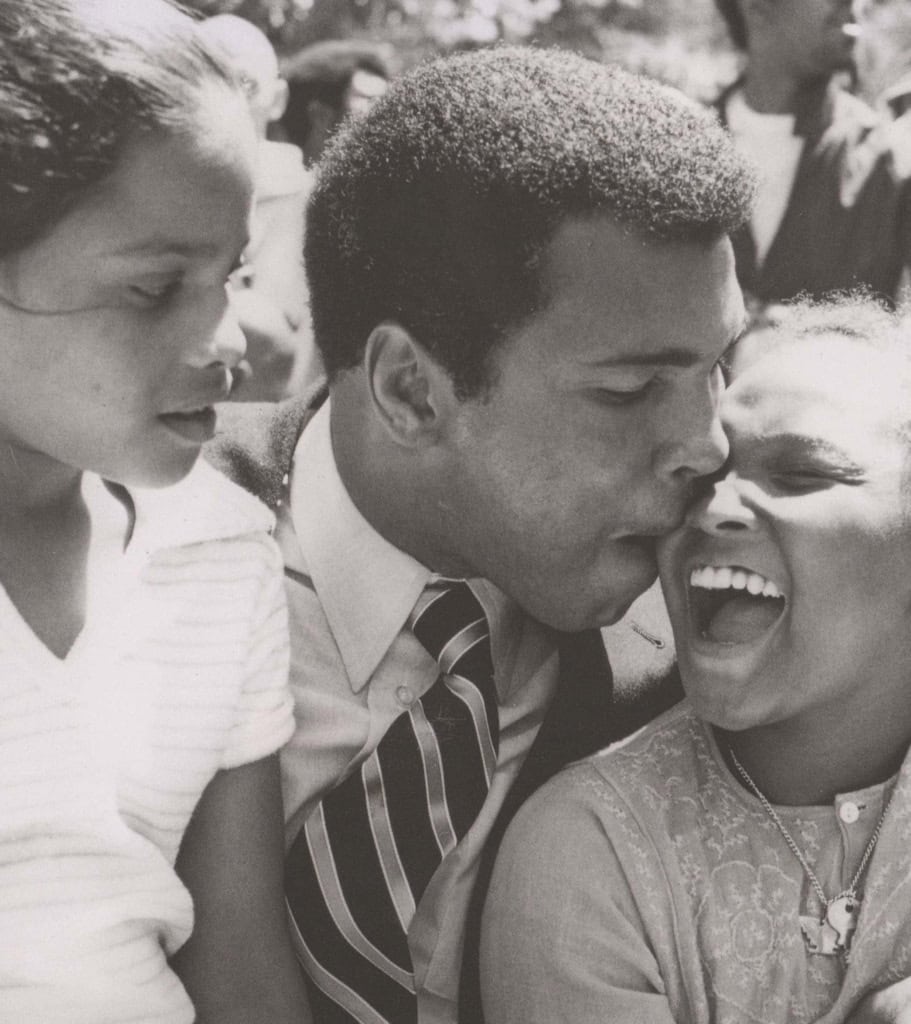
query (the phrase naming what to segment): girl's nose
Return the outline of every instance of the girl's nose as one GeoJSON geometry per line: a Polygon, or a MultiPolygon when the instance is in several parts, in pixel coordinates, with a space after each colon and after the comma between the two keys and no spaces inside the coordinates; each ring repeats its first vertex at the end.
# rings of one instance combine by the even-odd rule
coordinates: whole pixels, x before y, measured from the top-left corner
{"type": "Polygon", "coordinates": [[[690,509],[687,519],[689,525],[710,534],[725,534],[754,528],[756,521],[755,514],[743,500],[737,477],[732,472],[707,484],[704,495],[690,509]]]}
{"type": "Polygon", "coordinates": [[[197,343],[193,349],[192,362],[200,368],[217,364],[222,365],[230,369],[236,366],[244,356],[247,343],[236,312],[231,301],[227,285],[217,299],[217,307],[208,309],[207,323],[200,325],[197,343]]]}

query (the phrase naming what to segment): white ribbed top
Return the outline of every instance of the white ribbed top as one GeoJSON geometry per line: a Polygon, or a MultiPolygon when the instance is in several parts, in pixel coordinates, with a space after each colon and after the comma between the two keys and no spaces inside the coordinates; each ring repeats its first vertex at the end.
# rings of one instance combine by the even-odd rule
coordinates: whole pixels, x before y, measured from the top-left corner
{"type": "Polygon", "coordinates": [[[192,927],[191,898],[173,870],[179,844],[195,805],[214,773],[270,755],[290,736],[293,726],[287,678],[286,616],[277,550],[266,533],[272,519],[263,506],[202,464],[184,482],[161,492],[137,492],[137,525],[124,562],[67,658],[59,661],[37,639],[0,589],[0,1023],[103,1024],[110,1022],[191,1022],[194,1015],[187,995],[165,961],[186,939],[192,927]]]}

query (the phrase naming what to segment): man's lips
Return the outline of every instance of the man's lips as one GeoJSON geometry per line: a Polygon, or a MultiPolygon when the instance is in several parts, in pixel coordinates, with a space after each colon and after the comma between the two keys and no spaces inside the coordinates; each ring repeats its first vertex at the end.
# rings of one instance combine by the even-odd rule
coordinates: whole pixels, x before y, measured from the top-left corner
{"type": "Polygon", "coordinates": [[[641,528],[630,530],[616,537],[617,540],[649,541],[653,543],[657,540],[671,534],[683,525],[685,517],[681,516],[672,520],[668,520],[654,524],[645,525],[641,528]]]}

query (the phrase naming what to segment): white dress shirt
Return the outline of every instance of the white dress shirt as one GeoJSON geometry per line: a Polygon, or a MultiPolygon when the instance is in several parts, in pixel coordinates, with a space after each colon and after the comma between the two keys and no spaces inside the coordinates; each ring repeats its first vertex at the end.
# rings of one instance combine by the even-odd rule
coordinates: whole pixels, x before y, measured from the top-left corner
{"type": "MultiPolygon", "coordinates": [[[[291,682],[295,700],[296,733],[282,754],[287,843],[289,847],[317,802],[371,754],[391,724],[438,679],[438,667],[404,623],[431,575],[430,570],[380,536],[358,511],[342,483],[333,456],[329,429],[330,409],[327,401],[307,426],[297,445],[289,486],[290,509],[280,508],[277,538],[285,560],[291,636],[291,682]]],[[[481,850],[497,815],[533,741],[558,681],[558,653],[547,632],[493,585],[481,579],[468,582],[488,616],[500,711],[499,758],[487,799],[475,823],[435,873],[416,910],[408,935],[414,970],[421,1024],[455,1024],[465,917],[481,850]]]]}
{"type": "Polygon", "coordinates": [[[804,144],[803,138],[794,134],[795,116],[788,114],[769,114],[756,112],[746,103],[742,90],[737,89],[728,99],[725,111],[725,117],[736,147],[759,169],[758,191],[751,219],[751,227],[756,249],[757,264],[761,265],[773,242],[786,211],[804,144]]]}

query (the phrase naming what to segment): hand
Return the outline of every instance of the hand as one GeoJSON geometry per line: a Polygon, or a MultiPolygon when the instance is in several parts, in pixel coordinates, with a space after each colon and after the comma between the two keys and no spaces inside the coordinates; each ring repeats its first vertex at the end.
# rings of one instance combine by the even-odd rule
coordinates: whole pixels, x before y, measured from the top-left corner
{"type": "Polygon", "coordinates": [[[862,1000],[846,1020],[844,1024],[911,1024],[911,978],[906,978],[876,992],[871,993],[862,1000]]]}

